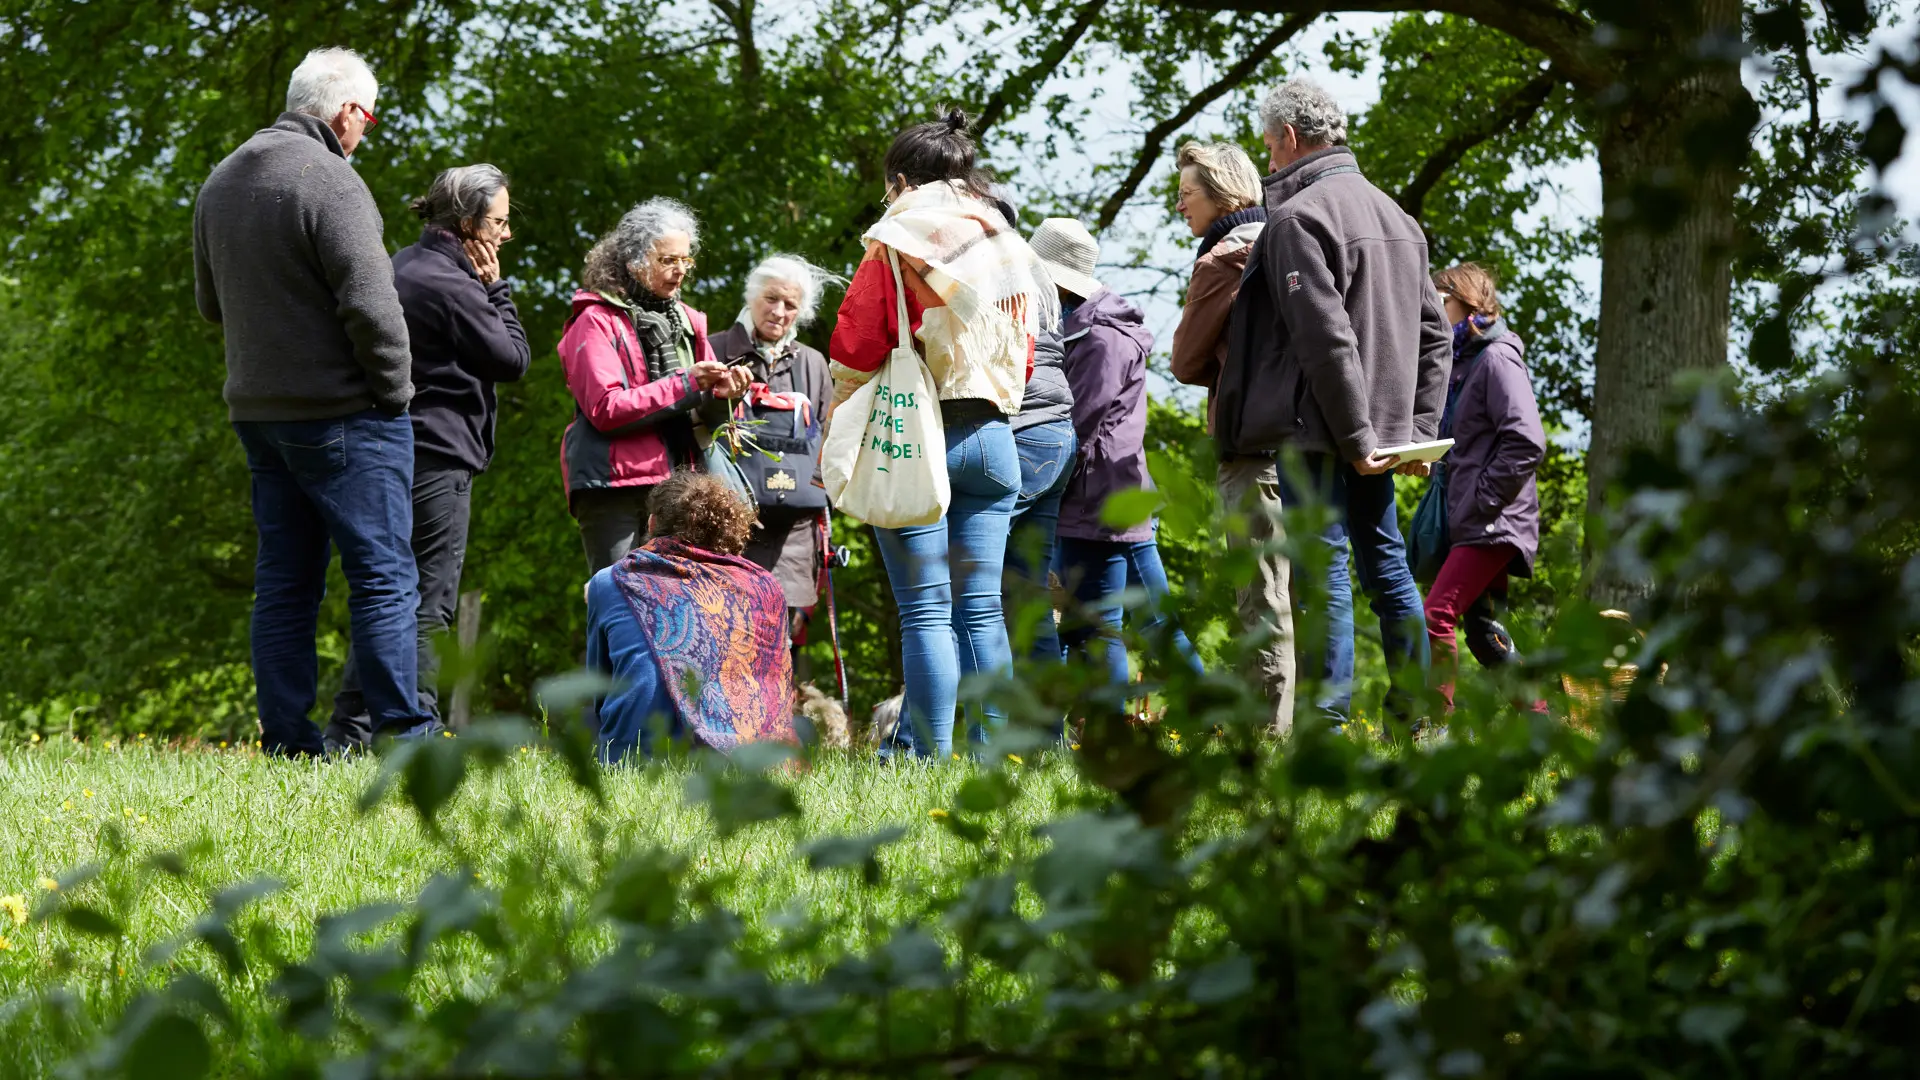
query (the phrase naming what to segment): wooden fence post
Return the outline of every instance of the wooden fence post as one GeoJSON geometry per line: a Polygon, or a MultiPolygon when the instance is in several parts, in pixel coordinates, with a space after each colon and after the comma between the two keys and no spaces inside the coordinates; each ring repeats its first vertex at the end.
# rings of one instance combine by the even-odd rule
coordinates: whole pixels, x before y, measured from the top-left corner
{"type": "Polygon", "coordinates": [[[483,593],[478,590],[463,592],[459,597],[456,622],[458,647],[464,659],[462,673],[455,685],[449,723],[454,730],[465,730],[470,723],[473,689],[478,677],[478,669],[476,653],[480,627],[483,593]]]}

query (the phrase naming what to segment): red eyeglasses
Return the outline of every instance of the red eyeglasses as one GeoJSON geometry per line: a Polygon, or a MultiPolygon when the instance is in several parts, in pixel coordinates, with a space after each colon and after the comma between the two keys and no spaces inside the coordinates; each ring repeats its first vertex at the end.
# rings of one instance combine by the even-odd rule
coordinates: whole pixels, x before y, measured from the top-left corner
{"type": "Polygon", "coordinates": [[[370,129],[376,126],[378,121],[374,114],[363,106],[357,103],[349,103],[351,107],[358,111],[364,118],[366,128],[370,129]]]}

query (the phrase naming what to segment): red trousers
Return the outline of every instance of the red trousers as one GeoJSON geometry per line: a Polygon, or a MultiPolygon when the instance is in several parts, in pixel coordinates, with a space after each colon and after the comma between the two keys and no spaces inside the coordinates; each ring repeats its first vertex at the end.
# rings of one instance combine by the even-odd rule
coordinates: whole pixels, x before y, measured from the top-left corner
{"type": "Polygon", "coordinates": [[[1483,593],[1496,584],[1504,585],[1508,569],[1519,552],[1510,544],[1497,544],[1488,546],[1453,546],[1426,597],[1425,610],[1430,643],[1432,672],[1439,692],[1451,711],[1458,666],[1457,629],[1463,614],[1483,593]]]}

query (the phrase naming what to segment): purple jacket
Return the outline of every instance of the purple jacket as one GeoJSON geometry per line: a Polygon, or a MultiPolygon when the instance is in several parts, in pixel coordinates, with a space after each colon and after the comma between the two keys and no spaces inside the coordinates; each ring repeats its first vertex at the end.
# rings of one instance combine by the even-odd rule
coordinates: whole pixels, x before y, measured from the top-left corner
{"type": "Polygon", "coordinates": [[[1062,499],[1057,534],[1062,537],[1133,542],[1152,538],[1152,522],[1119,531],[1101,522],[1101,510],[1108,496],[1129,488],[1153,489],[1143,446],[1147,416],[1146,359],[1153,346],[1153,335],[1145,329],[1141,309],[1116,293],[1103,289],[1080,304],[1063,322],[1061,334],[1065,348],[1064,367],[1073,397],[1072,419],[1079,442],[1077,466],[1062,499]]]}
{"type": "Polygon", "coordinates": [[[1458,546],[1513,545],[1520,554],[1512,571],[1529,575],[1539,544],[1540,505],[1534,476],[1547,448],[1521,340],[1498,321],[1468,341],[1453,367],[1452,386],[1457,389],[1450,434],[1457,442],[1445,457],[1450,542],[1458,546]]]}

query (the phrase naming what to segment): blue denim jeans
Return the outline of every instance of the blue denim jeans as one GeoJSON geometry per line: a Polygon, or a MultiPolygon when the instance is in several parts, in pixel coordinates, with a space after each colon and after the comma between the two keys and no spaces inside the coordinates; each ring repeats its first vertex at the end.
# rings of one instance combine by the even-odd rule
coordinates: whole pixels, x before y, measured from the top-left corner
{"type": "Polygon", "coordinates": [[[404,731],[426,720],[417,701],[416,568],[411,546],[414,447],[411,420],[369,410],[344,417],[312,421],[238,421],[233,424],[249,459],[253,510],[258,538],[251,648],[264,750],[277,754],[319,753],[322,735],[309,717],[317,698],[316,626],[332,549],[337,546],[348,585],[351,634],[364,700],[376,733],[404,731]]]}
{"type": "MultiPolygon", "coordinates": [[[[1383,648],[1390,676],[1412,661],[1424,669],[1428,663],[1428,646],[1420,628],[1424,627],[1424,606],[1405,557],[1405,545],[1399,529],[1392,472],[1363,477],[1348,463],[1327,452],[1301,455],[1307,477],[1315,487],[1315,495],[1335,511],[1335,519],[1319,539],[1331,548],[1331,559],[1323,589],[1294,589],[1296,611],[1311,611],[1316,602],[1325,605],[1327,638],[1324,649],[1303,648],[1299,668],[1302,673],[1318,671],[1324,681],[1317,703],[1337,725],[1350,714],[1355,671],[1353,592],[1346,551],[1350,542],[1360,582],[1380,623],[1383,648]]],[[[1411,702],[1398,688],[1390,690],[1385,704],[1389,715],[1402,720],[1410,719],[1411,702]]],[[[1301,495],[1282,468],[1282,497],[1290,505],[1297,505],[1301,495]]]]}
{"type": "MultiPolygon", "coordinates": [[[[952,753],[959,684],[963,674],[1006,671],[1012,662],[1001,597],[1002,574],[1010,522],[1020,489],[1020,463],[1011,428],[1004,419],[950,422],[945,429],[951,498],[947,515],[934,524],[895,530],[876,528],[875,532],[899,613],[907,710],[897,735],[923,758],[952,753]]],[[[970,705],[968,735],[976,744],[986,741],[986,726],[1005,722],[1002,710],[970,705]]]]}
{"type": "Polygon", "coordinates": [[[1124,621],[1123,592],[1130,587],[1145,592],[1145,619],[1138,632],[1148,639],[1171,630],[1175,646],[1195,672],[1203,670],[1197,654],[1183,630],[1166,618],[1164,607],[1170,588],[1154,539],[1130,542],[1061,537],[1055,567],[1064,585],[1071,591],[1081,612],[1067,625],[1064,637],[1066,648],[1106,667],[1110,684],[1123,686],[1129,682],[1128,656],[1121,634],[1124,621]]]}
{"type": "MultiPolygon", "coordinates": [[[[1296,575],[1292,598],[1299,629],[1296,669],[1303,680],[1318,678],[1321,684],[1315,688],[1315,704],[1336,727],[1343,722],[1350,710],[1355,671],[1354,623],[1347,523],[1336,504],[1336,513],[1317,539],[1330,550],[1322,589],[1311,588],[1305,579],[1296,575]],[[1304,631],[1310,620],[1301,617],[1317,612],[1323,615],[1324,638],[1311,637],[1304,631]]],[[[1283,467],[1279,479],[1285,506],[1301,506],[1302,495],[1283,467]]],[[[1321,492],[1320,499],[1332,500],[1331,493],[1321,492]]]]}
{"type": "MultiPolygon", "coordinates": [[[[1056,533],[1060,504],[1073,470],[1078,443],[1070,420],[1060,420],[1020,430],[1014,436],[1021,467],[1021,487],[1012,517],[1006,555],[1007,578],[1002,602],[1009,620],[1017,617],[1023,605],[1045,597],[1048,609],[1032,628],[1031,658],[1055,663],[1062,659],[1061,645],[1051,614],[1051,598],[1047,578],[1056,548],[1056,533]]],[[[1010,624],[1010,638],[1018,640],[1020,629],[1010,624]]]]}

